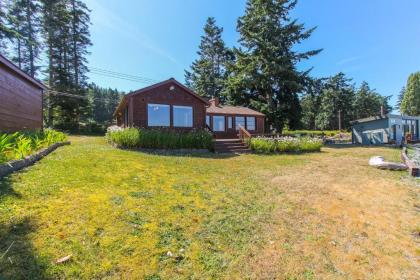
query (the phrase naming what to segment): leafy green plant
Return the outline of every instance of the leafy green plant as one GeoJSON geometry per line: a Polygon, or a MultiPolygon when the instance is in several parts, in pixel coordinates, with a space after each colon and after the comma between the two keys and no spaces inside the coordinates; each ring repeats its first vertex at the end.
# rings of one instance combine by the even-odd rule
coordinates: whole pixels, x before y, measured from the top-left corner
{"type": "Polygon", "coordinates": [[[12,146],[11,139],[12,141],[12,136],[7,134],[0,134],[0,162],[2,162],[6,161],[7,157],[6,156],[6,152],[11,149],[13,145],[12,146]]]}
{"type": "Polygon", "coordinates": [[[287,152],[309,152],[320,151],[322,145],[322,141],[321,139],[305,137],[299,138],[288,137],[270,138],[257,138],[259,137],[250,139],[250,148],[256,152],[261,153],[287,152]]]}
{"type": "Polygon", "coordinates": [[[7,133],[0,134],[0,163],[13,159],[21,159],[40,149],[51,145],[55,143],[65,141],[66,137],[67,137],[64,133],[50,129],[45,129],[44,131],[40,131],[30,132],[27,131],[23,132],[16,132],[12,134],[5,134],[7,133]]]}
{"type": "Polygon", "coordinates": [[[110,128],[106,135],[108,142],[120,147],[127,148],[139,148],[162,149],[207,149],[211,150],[213,147],[213,138],[211,134],[203,130],[196,130],[184,133],[166,130],[148,129],[127,128],[123,129],[119,128],[110,128]]]}
{"type": "Polygon", "coordinates": [[[341,134],[342,135],[346,135],[351,133],[347,132],[343,132],[339,130],[285,130],[282,132],[282,136],[299,136],[316,137],[320,137],[324,136],[329,137],[334,137],[341,134]]]}

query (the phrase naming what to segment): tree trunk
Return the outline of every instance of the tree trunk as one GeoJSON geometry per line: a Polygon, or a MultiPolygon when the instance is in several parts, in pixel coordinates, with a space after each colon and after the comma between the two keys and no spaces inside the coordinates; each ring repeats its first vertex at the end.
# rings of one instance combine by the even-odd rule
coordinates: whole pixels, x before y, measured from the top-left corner
{"type": "Polygon", "coordinates": [[[34,55],[33,44],[34,38],[33,33],[31,16],[30,5],[30,0],[27,0],[26,9],[26,18],[28,26],[28,43],[27,41],[29,54],[30,72],[30,76],[34,77],[35,75],[34,55]]]}
{"type": "Polygon", "coordinates": [[[72,25],[72,31],[73,51],[73,64],[75,75],[75,83],[78,87],[79,83],[79,65],[78,60],[79,62],[77,50],[76,25],[76,11],[75,0],[72,0],[72,10],[73,14],[72,25]]]}

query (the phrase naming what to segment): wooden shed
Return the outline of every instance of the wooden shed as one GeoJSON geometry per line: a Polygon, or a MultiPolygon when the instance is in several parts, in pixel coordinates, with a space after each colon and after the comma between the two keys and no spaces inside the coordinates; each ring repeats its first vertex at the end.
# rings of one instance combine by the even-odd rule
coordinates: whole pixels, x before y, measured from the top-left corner
{"type": "Polygon", "coordinates": [[[4,56],[0,55],[0,131],[11,132],[25,130],[33,130],[42,129],[43,123],[43,101],[42,103],[43,91],[47,89],[42,83],[28,75],[7,59],[4,56]]]}

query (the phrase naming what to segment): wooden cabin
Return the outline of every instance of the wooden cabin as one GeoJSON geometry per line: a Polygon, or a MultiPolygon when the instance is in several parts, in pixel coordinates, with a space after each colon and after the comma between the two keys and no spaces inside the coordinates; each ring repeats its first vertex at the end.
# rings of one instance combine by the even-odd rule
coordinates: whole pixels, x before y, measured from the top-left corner
{"type": "Polygon", "coordinates": [[[114,115],[117,120],[117,125],[125,127],[131,126],[143,128],[162,128],[187,131],[193,129],[204,129],[206,124],[205,119],[206,106],[208,105],[208,101],[198,95],[191,90],[174,79],[171,79],[161,82],[125,95],[118,106],[114,115]]]}
{"type": "Polygon", "coordinates": [[[260,134],[264,133],[264,114],[245,107],[229,106],[224,106],[219,103],[217,99],[212,99],[208,101],[174,79],[167,80],[127,94],[122,100],[115,111],[114,116],[117,120],[117,125],[124,127],[154,128],[175,130],[180,131],[186,131],[194,129],[203,129],[207,128],[213,131],[216,138],[237,138],[240,124],[252,134],[260,134]]]}
{"type": "Polygon", "coordinates": [[[9,132],[28,130],[35,130],[42,129],[43,125],[43,91],[47,89],[42,83],[25,73],[10,61],[0,54],[0,131],[9,132]]]}
{"type": "Polygon", "coordinates": [[[252,134],[264,134],[264,127],[265,115],[259,112],[246,107],[236,106],[229,106],[220,104],[218,97],[210,100],[210,105],[206,109],[206,124],[212,129],[216,136],[216,138],[237,138],[240,125],[252,134]]]}

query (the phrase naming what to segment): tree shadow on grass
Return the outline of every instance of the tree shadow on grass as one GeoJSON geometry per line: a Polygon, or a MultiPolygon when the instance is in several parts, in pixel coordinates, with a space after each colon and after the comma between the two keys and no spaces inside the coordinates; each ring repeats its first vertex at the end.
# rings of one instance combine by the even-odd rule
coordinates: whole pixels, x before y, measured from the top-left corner
{"type": "Polygon", "coordinates": [[[208,151],[209,152],[189,152],[165,150],[143,149],[139,149],[137,150],[130,150],[135,152],[142,153],[152,155],[164,156],[173,157],[191,157],[198,158],[219,159],[226,159],[234,157],[240,156],[240,154],[234,153],[216,153],[208,151]]]}
{"type": "Polygon", "coordinates": [[[37,256],[35,251],[29,239],[28,235],[35,230],[35,225],[27,218],[14,223],[6,224],[0,223],[0,279],[35,279],[39,280],[50,279],[46,274],[45,270],[47,266],[47,260],[37,256]]]}
{"type": "Polygon", "coordinates": [[[5,197],[9,196],[13,196],[17,198],[19,198],[22,196],[14,190],[12,184],[11,178],[7,176],[0,179],[0,203],[5,197]]]}
{"type": "Polygon", "coordinates": [[[388,148],[399,149],[399,148],[393,145],[388,145],[384,144],[380,145],[369,145],[351,144],[328,144],[324,146],[329,148],[336,149],[346,149],[363,148],[367,149],[372,148],[388,148]]]}

